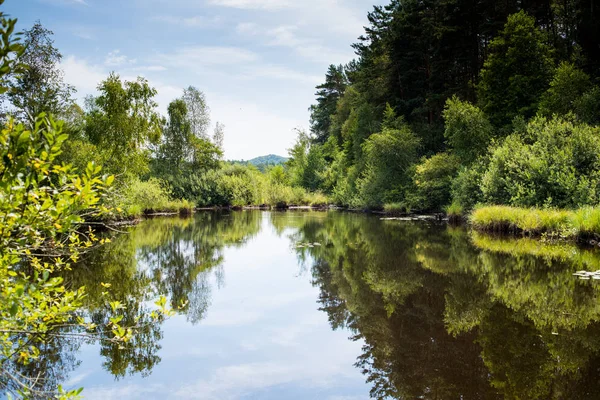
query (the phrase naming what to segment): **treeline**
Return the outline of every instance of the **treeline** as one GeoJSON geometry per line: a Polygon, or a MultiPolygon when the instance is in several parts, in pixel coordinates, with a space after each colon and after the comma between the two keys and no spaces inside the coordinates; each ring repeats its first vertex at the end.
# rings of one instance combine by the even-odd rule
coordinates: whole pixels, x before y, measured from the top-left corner
{"type": "Polygon", "coordinates": [[[323,84],[317,87],[317,102],[311,108],[310,134],[302,133],[291,152],[290,169],[305,189],[324,191],[339,205],[397,210],[438,211],[444,209],[459,213],[470,210],[478,203],[508,204],[515,206],[549,206],[571,208],[600,202],[600,128],[600,24],[600,9],[591,1],[514,1],[464,0],[440,1],[392,0],[388,6],[378,6],[368,14],[369,24],[354,47],[357,58],[346,65],[330,65],[323,84]]]}
{"type": "Polygon", "coordinates": [[[223,161],[224,124],[217,122],[212,133],[210,111],[205,94],[191,85],[182,91],[182,96],[169,103],[166,116],[160,115],[156,101],[157,92],[143,76],[129,82],[113,72],[97,86],[97,95],[87,97],[83,108],[74,100],[75,89],[65,82],[60,63],[62,56],[54,44],[52,32],[38,22],[32,28],[23,32],[22,39],[24,49],[14,61],[20,66],[11,70],[6,80],[8,86],[2,96],[2,123],[22,123],[32,130],[46,118],[58,121],[61,133],[66,135],[60,153],[55,161],[57,165],[70,165],[78,171],[85,171],[91,161],[105,173],[116,177],[108,203],[116,218],[127,217],[156,212],[176,212],[204,206],[228,206],[269,205],[276,206],[326,204],[328,200],[320,194],[309,193],[297,185],[293,187],[284,168],[280,165],[257,166],[223,161]]]}

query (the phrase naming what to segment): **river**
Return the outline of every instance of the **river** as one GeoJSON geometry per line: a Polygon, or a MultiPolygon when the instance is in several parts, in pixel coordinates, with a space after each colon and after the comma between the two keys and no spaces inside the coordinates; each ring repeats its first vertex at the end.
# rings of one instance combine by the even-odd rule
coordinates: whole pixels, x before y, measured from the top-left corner
{"type": "Polygon", "coordinates": [[[110,284],[110,296],[126,300],[127,310],[123,323],[137,323],[159,295],[166,295],[177,314],[160,324],[148,325],[135,340],[122,348],[112,343],[60,343],[48,350],[47,360],[50,379],[69,388],[83,386],[85,399],[312,399],[347,400],[375,398],[408,399],[600,399],[600,281],[578,279],[575,271],[600,269],[599,251],[526,239],[506,239],[482,236],[462,228],[434,222],[385,221],[375,216],[337,212],[239,212],[200,212],[190,219],[160,218],[145,221],[88,255],[68,276],[69,284],[88,288],[88,314],[96,322],[108,321],[108,309],[102,305],[102,283],[110,284]]]}

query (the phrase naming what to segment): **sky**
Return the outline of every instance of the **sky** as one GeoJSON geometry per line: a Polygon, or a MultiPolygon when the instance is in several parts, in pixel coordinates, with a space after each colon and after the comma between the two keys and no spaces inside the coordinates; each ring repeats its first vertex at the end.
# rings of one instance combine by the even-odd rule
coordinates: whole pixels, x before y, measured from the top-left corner
{"type": "Polygon", "coordinates": [[[346,63],[355,58],[351,46],[362,33],[373,4],[385,4],[384,0],[6,0],[3,11],[18,19],[19,29],[29,29],[37,19],[54,33],[55,45],[64,56],[61,65],[67,82],[75,86],[80,104],[86,95],[94,94],[98,83],[114,71],[127,81],[143,75],[158,92],[159,111],[164,115],[170,101],[180,96],[184,87],[195,86],[206,94],[213,124],[218,121],[225,125],[225,159],[246,159],[268,154],[286,155],[296,136],[295,129],[309,129],[309,107],[314,101],[315,86],[322,82],[328,65],[346,63]]]}

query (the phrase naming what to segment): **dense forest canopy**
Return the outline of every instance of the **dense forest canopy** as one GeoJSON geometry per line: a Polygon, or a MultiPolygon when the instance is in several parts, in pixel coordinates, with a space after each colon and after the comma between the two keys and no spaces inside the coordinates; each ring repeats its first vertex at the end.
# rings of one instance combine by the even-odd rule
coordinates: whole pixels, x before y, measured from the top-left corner
{"type": "MultiPolygon", "coordinates": [[[[488,147],[501,145],[506,136],[519,135],[533,118],[547,117],[541,124],[561,124],[564,119],[570,121],[574,130],[582,129],[581,124],[596,124],[600,118],[600,25],[595,22],[600,18],[600,8],[592,1],[542,1],[392,0],[388,5],[375,7],[368,15],[369,24],[354,47],[357,57],[346,65],[331,65],[326,73],[325,82],[317,87],[316,102],[311,108],[310,144],[306,150],[323,167],[313,172],[321,178],[320,189],[332,194],[335,202],[353,206],[381,206],[385,203],[399,203],[408,208],[433,211],[446,205],[451,197],[460,202],[464,189],[480,193],[481,175],[487,172],[488,147]]],[[[565,205],[551,201],[552,192],[537,197],[526,205],[565,205]]],[[[516,192],[509,192],[508,199],[482,196],[477,201],[522,203],[515,201],[516,192]]],[[[577,165],[574,180],[590,172],[577,165]]],[[[589,141],[598,136],[598,129],[588,131],[589,141]]]]}

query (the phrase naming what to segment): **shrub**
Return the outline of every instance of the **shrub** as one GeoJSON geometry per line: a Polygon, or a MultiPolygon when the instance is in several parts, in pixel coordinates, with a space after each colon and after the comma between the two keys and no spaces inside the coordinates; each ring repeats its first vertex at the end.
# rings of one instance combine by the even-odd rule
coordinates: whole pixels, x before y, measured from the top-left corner
{"type": "Polygon", "coordinates": [[[493,134],[493,128],[484,113],[478,108],[467,102],[461,101],[455,96],[447,100],[443,115],[445,122],[445,130],[444,134],[451,148],[451,152],[457,156],[463,164],[469,164],[475,161],[479,155],[483,154],[488,146],[493,134]]]}
{"type": "Polygon", "coordinates": [[[448,153],[440,153],[431,157],[423,159],[421,163],[416,166],[415,173],[413,178],[419,201],[418,207],[422,210],[435,211],[440,211],[445,206],[450,203],[450,193],[452,180],[457,173],[459,166],[458,158],[448,153]]]}
{"type": "Polygon", "coordinates": [[[493,150],[488,167],[483,175],[480,187],[485,201],[494,204],[505,204],[524,207],[545,206],[564,208],[576,208],[580,206],[597,204],[600,187],[600,129],[562,119],[547,120],[539,117],[528,124],[525,134],[512,134],[499,146],[493,150]]]}
{"type": "Polygon", "coordinates": [[[123,210],[124,216],[139,216],[142,214],[148,214],[162,212],[179,212],[192,210],[193,204],[185,200],[171,200],[163,184],[157,179],[153,178],[147,181],[142,181],[138,179],[133,179],[126,183],[121,191],[118,201],[118,206],[123,210]]]}
{"type": "Polygon", "coordinates": [[[405,189],[410,183],[409,169],[416,159],[417,151],[420,141],[406,125],[396,129],[384,128],[382,132],[370,136],[365,142],[363,146],[366,162],[366,169],[364,175],[356,182],[361,204],[370,207],[381,207],[386,202],[392,202],[403,200],[405,189]]]}
{"type": "Polygon", "coordinates": [[[456,177],[452,182],[451,187],[451,192],[452,204],[459,207],[465,212],[470,212],[475,206],[475,205],[483,200],[483,195],[480,187],[483,174],[486,166],[482,160],[469,167],[460,169],[456,177]]]}

